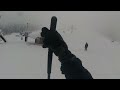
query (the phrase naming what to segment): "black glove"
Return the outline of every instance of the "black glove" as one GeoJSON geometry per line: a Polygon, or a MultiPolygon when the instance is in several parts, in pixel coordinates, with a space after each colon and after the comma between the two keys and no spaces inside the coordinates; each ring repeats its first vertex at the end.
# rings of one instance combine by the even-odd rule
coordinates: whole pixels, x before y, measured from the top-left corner
{"type": "Polygon", "coordinates": [[[43,48],[51,48],[49,49],[53,50],[54,53],[56,53],[54,54],[58,56],[60,51],[60,49],[61,47],[67,49],[68,49],[68,48],[67,44],[66,44],[61,36],[56,30],[54,31],[50,30],[45,27],[43,27],[42,30],[41,35],[44,39],[43,40],[43,48]]]}

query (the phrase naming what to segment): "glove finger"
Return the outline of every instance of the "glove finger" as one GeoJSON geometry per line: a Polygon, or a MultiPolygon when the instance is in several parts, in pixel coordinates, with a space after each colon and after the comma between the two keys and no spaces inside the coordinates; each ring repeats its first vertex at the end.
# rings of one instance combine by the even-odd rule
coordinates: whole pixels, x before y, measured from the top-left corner
{"type": "Polygon", "coordinates": [[[43,48],[47,48],[47,46],[43,44],[42,46],[43,48]]]}
{"type": "Polygon", "coordinates": [[[48,46],[48,44],[46,38],[44,38],[43,41],[43,45],[42,46],[43,48],[47,48],[48,46]]]}
{"type": "Polygon", "coordinates": [[[49,30],[50,29],[48,29],[45,27],[42,28],[41,36],[44,37],[45,37],[45,36],[49,30]]]}

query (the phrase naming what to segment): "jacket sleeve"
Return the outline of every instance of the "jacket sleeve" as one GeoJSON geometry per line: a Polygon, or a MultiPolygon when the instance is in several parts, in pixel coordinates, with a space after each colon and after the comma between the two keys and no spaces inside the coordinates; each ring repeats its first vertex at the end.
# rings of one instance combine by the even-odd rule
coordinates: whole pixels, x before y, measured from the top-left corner
{"type": "Polygon", "coordinates": [[[62,74],[65,74],[66,79],[93,79],[93,78],[89,71],[83,67],[81,60],[74,55],[68,50],[64,52],[65,54],[61,56],[63,57],[59,57],[59,59],[61,62],[61,68],[62,74]]]}

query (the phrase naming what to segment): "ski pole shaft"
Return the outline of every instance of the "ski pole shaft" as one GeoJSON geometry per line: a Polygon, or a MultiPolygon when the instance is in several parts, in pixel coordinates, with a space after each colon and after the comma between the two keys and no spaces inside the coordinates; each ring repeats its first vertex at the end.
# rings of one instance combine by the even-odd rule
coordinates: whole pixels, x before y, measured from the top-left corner
{"type": "Polygon", "coordinates": [[[52,50],[48,49],[48,70],[47,68],[48,72],[47,70],[48,75],[48,79],[50,79],[51,72],[52,62],[52,58],[53,54],[52,50]]]}

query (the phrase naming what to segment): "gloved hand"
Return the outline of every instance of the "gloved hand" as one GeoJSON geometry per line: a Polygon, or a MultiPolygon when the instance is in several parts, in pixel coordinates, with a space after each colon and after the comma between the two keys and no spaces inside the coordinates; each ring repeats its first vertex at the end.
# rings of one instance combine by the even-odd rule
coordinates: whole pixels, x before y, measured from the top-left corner
{"type": "Polygon", "coordinates": [[[56,30],[54,31],[50,30],[45,27],[43,27],[42,30],[41,35],[44,39],[43,40],[43,48],[50,48],[55,54],[56,55],[58,56],[60,51],[61,50],[57,48],[63,47],[62,48],[68,49],[68,48],[67,44],[66,44],[61,36],[56,30]]]}

